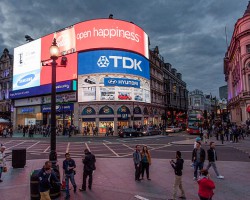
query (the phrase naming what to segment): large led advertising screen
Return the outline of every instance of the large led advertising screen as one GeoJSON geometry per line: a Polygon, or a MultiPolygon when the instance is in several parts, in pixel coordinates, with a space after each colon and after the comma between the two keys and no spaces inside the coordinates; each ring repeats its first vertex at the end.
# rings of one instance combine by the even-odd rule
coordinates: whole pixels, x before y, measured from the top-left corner
{"type": "Polygon", "coordinates": [[[98,50],[94,51],[91,51],[78,54],[78,102],[97,101],[137,101],[149,103],[151,102],[150,93],[150,80],[149,61],[144,57],[134,53],[122,51],[112,50],[98,50]]]}
{"type": "Polygon", "coordinates": [[[98,50],[96,51],[92,51],[81,53],[78,54],[78,74],[80,75],[84,74],[101,73],[113,73],[130,74],[140,76],[150,80],[149,61],[145,58],[137,54],[123,51],[111,50],[98,50]]]}
{"type": "MultiPolygon", "coordinates": [[[[58,47],[59,47],[60,55],[57,61],[57,82],[72,80],[77,79],[78,74],[82,75],[88,73],[108,73],[110,72],[115,73],[135,75],[149,80],[149,66],[147,58],[149,57],[148,46],[148,36],[141,28],[134,24],[129,22],[113,19],[97,19],[78,23],[50,34],[38,39],[27,43],[14,49],[13,84],[13,91],[25,90],[30,88],[43,86],[51,83],[51,70],[49,49],[54,38],[56,39],[58,47]],[[67,57],[67,63],[65,67],[60,67],[62,56],[67,57]],[[86,66],[87,65],[92,67],[86,69],[84,73],[81,68],[79,68],[80,73],[77,73],[77,67],[82,65],[86,66]],[[107,49],[126,50],[124,51],[102,51],[99,49],[107,49]],[[100,50],[93,53],[86,52],[86,50],[96,50],[100,50]],[[83,60],[88,57],[89,63],[87,63],[83,60]],[[46,66],[41,63],[46,63],[50,65],[46,66]],[[84,51],[89,54],[80,53],[84,51]]],[[[117,81],[121,83],[120,87],[124,87],[121,79],[117,81]]]]}

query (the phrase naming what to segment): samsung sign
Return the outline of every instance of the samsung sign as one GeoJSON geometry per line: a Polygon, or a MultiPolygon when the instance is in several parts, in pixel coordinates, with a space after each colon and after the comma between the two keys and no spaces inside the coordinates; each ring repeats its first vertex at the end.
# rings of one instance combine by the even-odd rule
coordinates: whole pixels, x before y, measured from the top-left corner
{"type": "Polygon", "coordinates": [[[132,79],[118,78],[104,78],[104,86],[116,86],[127,87],[131,87],[140,88],[140,82],[141,81],[132,79]]]}
{"type": "Polygon", "coordinates": [[[140,76],[150,80],[149,61],[145,58],[137,54],[123,51],[111,50],[99,50],[97,51],[93,51],[81,53],[78,56],[78,74],[81,75],[85,74],[102,73],[113,73],[130,74],[140,76]]]}
{"type": "MultiPolygon", "coordinates": [[[[51,92],[51,84],[46,84],[48,85],[44,85],[36,87],[35,87],[19,90],[14,91],[10,91],[9,95],[10,99],[15,99],[27,97],[43,95],[52,93],[51,92]]],[[[56,92],[62,92],[71,91],[73,90],[74,80],[72,81],[65,81],[57,83],[56,84],[56,92]]]]}

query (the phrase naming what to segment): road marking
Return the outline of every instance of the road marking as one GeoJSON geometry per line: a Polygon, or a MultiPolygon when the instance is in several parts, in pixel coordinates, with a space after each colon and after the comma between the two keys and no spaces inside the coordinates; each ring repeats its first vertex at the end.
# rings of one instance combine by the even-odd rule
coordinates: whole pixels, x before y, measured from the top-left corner
{"type": "Polygon", "coordinates": [[[125,144],[121,144],[124,146],[134,151],[135,149],[125,144]]]}
{"type": "Polygon", "coordinates": [[[68,142],[66,150],[66,153],[70,152],[69,151],[70,142],[68,142]]]}
{"type": "Polygon", "coordinates": [[[173,146],[170,144],[169,144],[159,147],[152,148],[151,151],[153,150],[157,150],[163,148],[170,146],[173,146]]]}
{"type": "Polygon", "coordinates": [[[90,149],[87,143],[85,141],[85,145],[86,147],[90,152],[90,149]]]}
{"type": "Polygon", "coordinates": [[[31,148],[41,142],[39,141],[35,143],[34,144],[27,148],[27,150],[31,148]]]}
{"type": "Polygon", "coordinates": [[[105,140],[103,140],[103,142],[109,143],[113,143],[112,142],[105,140]]]}
{"type": "Polygon", "coordinates": [[[44,153],[48,152],[47,151],[50,147],[50,145],[42,152],[44,153]]]}
{"type": "Polygon", "coordinates": [[[120,157],[116,152],[107,145],[104,143],[102,144],[105,146],[113,153],[118,157],[120,157]]]}
{"type": "Polygon", "coordinates": [[[5,149],[7,150],[11,148],[13,148],[26,142],[27,141],[24,141],[20,143],[15,145],[8,148],[5,149]]]}
{"type": "Polygon", "coordinates": [[[148,199],[138,195],[135,195],[134,197],[141,200],[150,200],[148,199]]]}

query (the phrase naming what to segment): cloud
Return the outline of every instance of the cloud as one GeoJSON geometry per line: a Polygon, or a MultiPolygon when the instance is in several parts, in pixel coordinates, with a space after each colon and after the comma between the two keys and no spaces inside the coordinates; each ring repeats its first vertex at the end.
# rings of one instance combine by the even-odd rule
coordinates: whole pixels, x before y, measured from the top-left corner
{"type": "Polygon", "coordinates": [[[0,51],[7,47],[13,53],[13,48],[25,43],[24,35],[29,35],[34,38],[38,38],[81,21],[98,18],[107,18],[111,12],[116,18],[128,21],[132,21],[144,29],[150,37],[151,47],[159,46],[160,52],[166,62],[168,62],[182,74],[183,79],[186,83],[189,91],[197,88],[208,94],[211,92],[218,97],[218,88],[225,84],[223,70],[223,58],[226,51],[225,27],[226,25],[229,42],[233,31],[234,25],[238,18],[242,17],[249,1],[245,0],[238,1],[232,0],[211,0],[207,1],[201,0],[180,0],[176,1],[170,0],[139,0],[135,1],[131,0],[123,1],[96,0],[88,1],[70,1],[66,0],[56,1],[45,0],[41,1],[24,0],[20,1],[10,0],[2,0],[0,6],[1,29],[0,30],[0,51]]]}

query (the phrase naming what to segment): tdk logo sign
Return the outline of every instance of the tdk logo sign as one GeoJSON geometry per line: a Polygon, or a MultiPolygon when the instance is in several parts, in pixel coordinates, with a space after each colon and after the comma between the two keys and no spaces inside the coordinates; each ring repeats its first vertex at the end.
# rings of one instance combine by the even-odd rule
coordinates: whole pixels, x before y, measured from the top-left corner
{"type": "Polygon", "coordinates": [[[142,61],[138,61],[137,59],[133,59],[128,57],[116,56],[109,56],[108,58],[105,56],[100,56],[100,57],[97,62],[97,65],[102,68],[104,67],[108,67],[111,61],[113,61],[113,67],[118,68],[120,66],[122,66],[122,68],[131,69],[142,71],[142,69],[140,65],[142,61]]]}
{"type": "Polygon", "coordinates": [[[25,76],[17,82],[18,87],[19,86],[22,86],[27,84],[31,82],[35,77],[35,75],[34,74],[30,74],[25,76]]]}

